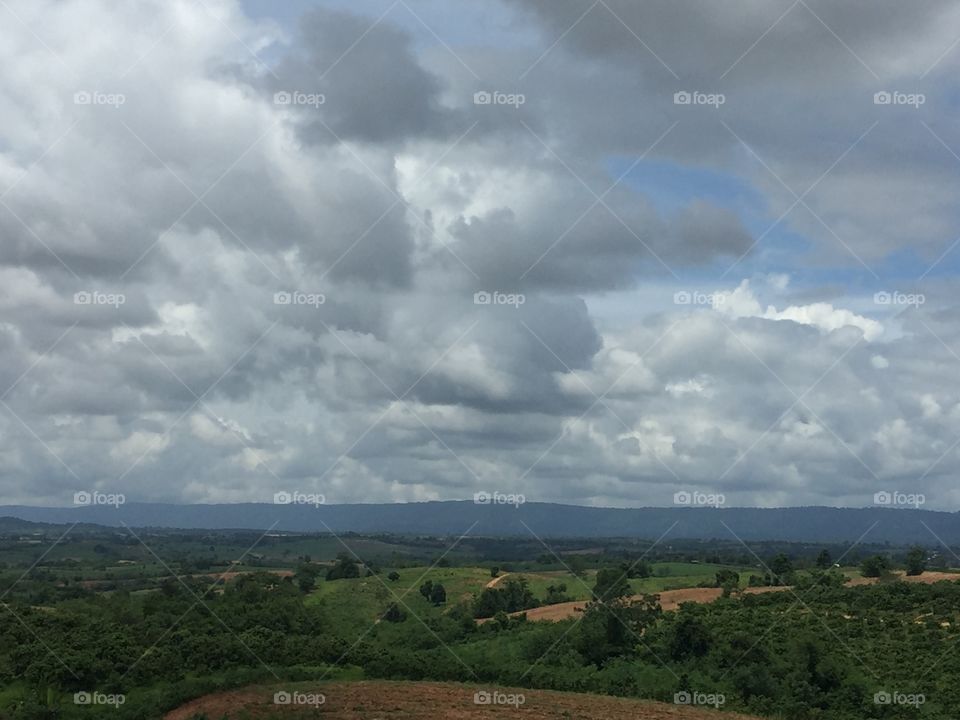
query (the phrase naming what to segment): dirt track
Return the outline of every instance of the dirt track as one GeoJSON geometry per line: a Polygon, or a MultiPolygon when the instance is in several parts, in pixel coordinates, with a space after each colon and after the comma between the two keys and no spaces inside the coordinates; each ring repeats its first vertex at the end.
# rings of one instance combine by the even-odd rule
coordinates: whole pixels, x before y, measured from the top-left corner
{"type": "Polygon", "coordinates": [[[492,579],[485,585],[485,588],[494,588],[501,580],[510,575],[508,571],[507,573],[503,573],[492,579]]]}
{"type": "Polygon", "coordinates": [[[284,689],[282,685],[253,687],[209,695],[191,702],[167,714],[164,720],[189,720],[201,713],[212,719],[267,718],[281,715],[295,717],[322,717],[334,720],[365,720],[393,718],[407,720],[489,720],[493,718],[516,718],[520,712],[525,720],[550,720],[564,718],[583,720],[742,720],[755,720],[744,715],[729,713],[717,714],[715,710],[646,701],[573,693],[427,682],[340,682],[296,685],[288,689],[306,693],[322,693],[326,701],[315,711],[313,706],[273,705],[274,691],[284,689]],[[523,695],[524,702],[518,707],[508,704],[475,704],[473,695],[478,691],[523,695]]]}

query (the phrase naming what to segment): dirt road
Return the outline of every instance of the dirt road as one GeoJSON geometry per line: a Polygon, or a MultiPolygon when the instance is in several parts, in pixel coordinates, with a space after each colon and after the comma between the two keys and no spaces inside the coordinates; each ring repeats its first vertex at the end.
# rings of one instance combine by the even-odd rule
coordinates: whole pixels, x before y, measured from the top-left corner
{"type": "Polygon", "coordinates": [[[502,580],[506,577],[512,573],[507,572],[503,573],[492,579],[487,583],[486,582],[485,588],[493,588],[502,580]]]}

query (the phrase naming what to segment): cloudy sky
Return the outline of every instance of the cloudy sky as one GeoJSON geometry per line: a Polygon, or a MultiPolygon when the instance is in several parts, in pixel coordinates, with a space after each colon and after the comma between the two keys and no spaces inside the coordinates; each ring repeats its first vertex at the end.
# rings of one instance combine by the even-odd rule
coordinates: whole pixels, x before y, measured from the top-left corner
{"type": "Polygon", "coordinates": [[[960,4],[946,0],[728,0],[318,0],[140,0],[2,0],[0,10],[0,493],[3,503],[67,505],[78,489],[125,493],[128,500],[195,502],[270,501],[277,490],[316,492],[337,503],[469,498],[478,490],[523,493],[528,500],[623,506],[670,505],[679,490],[722,493],[728,505],[870,505],[879,490],[923,493],[928,509],[955,509],[960,499],[960,321],[956,291],[960,265],[960,4]]]}

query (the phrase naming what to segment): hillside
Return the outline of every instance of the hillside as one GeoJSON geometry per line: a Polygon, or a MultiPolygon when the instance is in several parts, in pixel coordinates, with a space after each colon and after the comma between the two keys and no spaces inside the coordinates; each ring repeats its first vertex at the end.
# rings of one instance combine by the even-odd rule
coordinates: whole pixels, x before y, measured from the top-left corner
{"type": "Polygon", "coordinates": [[[192,720],[196,716],[232,720],[243,717],[258,720],[286,717],[315,717],[313,706],[277,705],[273,703],[274,692],[286,690],[323,696],[322,717],[332,720],[367,720],[371,718],[402,718],[406,720],[467,720],[516,717],[518,707],[508,704],[475,704],[474,693],[488,691],[524,697],[520,710],[525,720],[544,720],[558,718],[576,718],[580,720],[753,720],[748,716],[732,713],[717,714],[714,709],[584,694],[523,689],[497,688],[433,682],[336,682],[247,688],[210,695],[188,703],[166,715],[165,720],[192,720]]]}

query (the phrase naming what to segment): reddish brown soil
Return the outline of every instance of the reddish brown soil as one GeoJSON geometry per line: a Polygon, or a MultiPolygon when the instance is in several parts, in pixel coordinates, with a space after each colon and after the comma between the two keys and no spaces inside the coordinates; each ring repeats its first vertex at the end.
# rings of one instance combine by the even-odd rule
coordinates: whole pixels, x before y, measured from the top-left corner
{"type": "MultiPolygon", "coordinates": [[[[664,611],[677,610],[681,604],[687,602],[704,603],[713,602],[721,596],[722,592],[720,588],[689,588],[658,592],[661,606],[664,611]]],[[[558,621],[567,619],[582,611],[586,604],[586,601],[576,601],[531,609],[526,611],[527,619],[531,621],[558,621]]],[[[928,571],[919,576],[908,576],[898,572],[899,580],[930,584],[941,581],[960,581],[960,574],[943,572],[928,571]]],[[[756,594],[785,591],[791,589],[785,585],[774,587],[751,587],[743,590],[743,594],[756,594]]],[[[858,577],[848,580],[847,586],[860,586],[876,584],[879,579],[858,577]]],[[[642,596],[634,596],[638,599],[642,596]]]]}
{"type": "Polygon", "coordinates": [[[550,720],[564,718],[583,720],[755,720],[744,715],[729,713],[718,714],[715,710],[647,701],[551,691],[470,686],[457,684],[421,682],[335,682],[312,685],[298,684],[295,688],[304,693],[322,693],[326,700],[319,708],[272,704],[273,693],[282,687],[259,686],[209,695],[191,702],[167,714],[164,720],[189,720],[201,712],[215,720],[247,718],[257,720],[275,717],[321,717],[331,720],[419,719],[440,720],[484,720],[521,717],[527,720],[550,720]],[[512,705],[483,705],[474,703],[474,694],[478,689],[524,695],[524,702],[518,708],[512,705]]]}
{"type": "MultiPolygon", "coordinates": [[[[718,588],[685,588],[655,593],[659,596],[661,608],[665,611],[672,611],[678,609],[681,604],[686,602],[703,603],[713,602],[722,596],[722,590],[718,588]]],[[[558,621],[566,619],[583,610],[586,605],[586,601],[575,601],[536,608],[525,611],[529,621],[558,621]]],[[[774,592],[787,590],[786,585],[777,587],[760,587],[748,588],[744,590],[744,594],[758,594],[768,592],[774,592]]],[[[643,596],[637,595],[633,599],[639,599],[643,596]]],[[[517,615],[522,613],[513,613],[517,615]]]]}
{"type": "MultiPolygon", "coordinates": [[[[931,584],[942,581],[955,581],[960,580],[960,573],[952,573],[936,571],[927,571],[917,576],[906,576],[904,572],[900,571],[895,573],[899,580],[918,583],[931,584]]],[[[858,577],[847,580],[847,585],[852,586],[872,585],[877,583],[881,580],[878,578],[872,578],[858,577]]]]}

